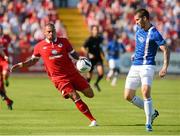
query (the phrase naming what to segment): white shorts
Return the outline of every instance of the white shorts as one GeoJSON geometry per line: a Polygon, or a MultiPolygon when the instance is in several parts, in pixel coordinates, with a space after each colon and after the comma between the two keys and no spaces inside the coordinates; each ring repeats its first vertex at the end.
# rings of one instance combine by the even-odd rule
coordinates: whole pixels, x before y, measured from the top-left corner
{"type": "Polygon", "coordinates": [[[153,79],[155,71],[155,66],[153,65],[132,65],[130,69],[126,79],[125,88],[128,89],[136,90],[141,84],[143,85],[147,85],[151,86],[152,84],[153,79]]]}
{"type": "Polygon", "coordinates": [[[120,68],[120,59],[109,59],[108,64],[109,62],[109,68],[112,69],[116,68],[120,68]]]}

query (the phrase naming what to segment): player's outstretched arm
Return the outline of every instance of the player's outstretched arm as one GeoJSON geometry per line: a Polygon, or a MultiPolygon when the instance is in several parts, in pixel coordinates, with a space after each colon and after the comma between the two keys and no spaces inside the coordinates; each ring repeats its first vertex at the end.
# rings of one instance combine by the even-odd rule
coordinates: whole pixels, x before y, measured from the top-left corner
{"type": "Polygon", "coordinates": [[[29,67],[35,64],[36,64],[36,62],[40,59],[38,58],[33,58],[33,57],[23,62],[18,63],[12,66],[10,70],[12,72],[23,67],[29,67]]]}
{"type": "Polygon", "coordinates": [[[160,46],[161,51],[162,50],[164,58],[164,61],[162,69],[159,71],[159,75],[160,77],[164,77],[166,75],[168,66],[169,64],[170,57],[170,53],[169,49],[165,44],[164,46],[160,46]]]}

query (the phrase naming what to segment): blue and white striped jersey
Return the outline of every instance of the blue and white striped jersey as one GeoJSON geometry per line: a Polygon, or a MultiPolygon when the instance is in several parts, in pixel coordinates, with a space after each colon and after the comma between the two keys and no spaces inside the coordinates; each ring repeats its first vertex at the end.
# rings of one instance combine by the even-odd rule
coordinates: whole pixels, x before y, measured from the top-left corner
{"type": "Polygon", "coordinates": [[[133,65],[155,65],[155,57],[159,46],[164,45],[166,43],[164,39],[163,39],[161,35],[155,27],[153,26],[150,27],[149,30],[146,31],[138,26],[137,25],[136,36],[136,45],[134,57],[133,65]]]}

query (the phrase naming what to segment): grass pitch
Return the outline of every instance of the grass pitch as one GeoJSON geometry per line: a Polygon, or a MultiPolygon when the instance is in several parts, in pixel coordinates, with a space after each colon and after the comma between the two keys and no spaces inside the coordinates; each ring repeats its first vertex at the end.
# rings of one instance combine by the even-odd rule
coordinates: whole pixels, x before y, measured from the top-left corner
{"type": "MultiPolygon", "coordinates": [[[[125,78],[119,79],[117,87],[111,87],[109,83],[104,80],[100,83],[102,90],[100,93],[95,90],[95,97],[91,99],[86,98],[81,94],[82,98],[87,104],[96,118],[100,126],[91,128],[87,126],[91,123],[79,112],[71,101],[63,99],[60,93],[55,88],[49,79],[45,77],[13,76],[10,80],[10,86],[7,88],[8,94],[14,101],[14,110],[10,111],[7,108],[4,102],[0,101],[0,135],[71,135],[180,135],[180,88],[179,83],[180,77],[172,78],[167,77],[163,80],[159,79],[154,80],[152,88],[152,95],[154,107],[160,112],[160,116],[154,121],[153,132],[147,133],[144,126],[145,120],[144,111],[137,108],[123,99],[123,93],[125,78]]],[[[136,94],[140,95],[139,89],[136,94]]]]}

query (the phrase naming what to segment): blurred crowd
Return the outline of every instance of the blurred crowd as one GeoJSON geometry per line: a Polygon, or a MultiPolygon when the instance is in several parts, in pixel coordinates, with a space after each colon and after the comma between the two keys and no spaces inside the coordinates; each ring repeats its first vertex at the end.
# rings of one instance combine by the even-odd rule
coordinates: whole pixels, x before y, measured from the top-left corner
{"type": "Polygon", "coordinates": [[[62,36],[66,36],[66,31],[64,27],[58,18],[57,12],[56,12],[54,4],[52,0],[1,0],[0,3],[0,20],[1,24],[3,27],[4,33],[9,35],[11,38],[11,45],[9,49],[10,53],[16,56],[17,56],[18,53],[20,55],[24,53],[27,54],[28,52],[32,52],[32,47],[40,40],[44,38],[43,31],[42,27],[43,28],[46,23],[50,21],[54,23],[56,27],[57,34],[62,36]]]}
{"type": "MultiPolygon", "coordinates": [[[[158,29],[167,40],[167,43],[172,51],[180,52],[180,0],[80,0],[77,6],[79,11],[82,13],[89,27],[93,25],[99,25],[104,38],[104,45],[113,38],[114,34],[118,34],[122,42],[125,46],[127,52],[133,52],[135,47],[134,37],[135,27],[135,23],[133,18],[133,14],[135,10],[139,7],[145,7],[150,11],[152,23],[155,24],[158,29]]],[[[32,52],[33,47],[37,42],[43,38],[43,28],[46,23],[50,21],[54,23],[56,27],[57,34],[61,36],[67,37],[67,33],[65,28],[62,22],[58,18],[57,14],[54,0],[0,0],[0,22],[4,29],[4,33],[8,34],[11,38],[11,45],[12,45],[9,49],[10,54],[12,54],[16,56],[24,53],[27,54],[27,52],[32,52]]]]}
{"type": "Polygon", "coordinates": [[[134,19],[134,13],[137,8],[142,7],[146,8],[150,13],[152,24],[154,24],[156,27],[167,41],[168,46],[170,47],[171,51],[178,52],[180,52],[180,0],[80,0],[80,1],[77,6],[80,13],[82,13],[86,21],[89,28],[93,25],[99,25],[100,27],[101,33],[102,33],[105,40],[105,45],[107,40],[108,41],[112,40],[114,34],[118,34],[121,38],[122,43],[124,44],[127,52],[133,52],[135,48],[135,27],[136,25],[134,19]]]}

